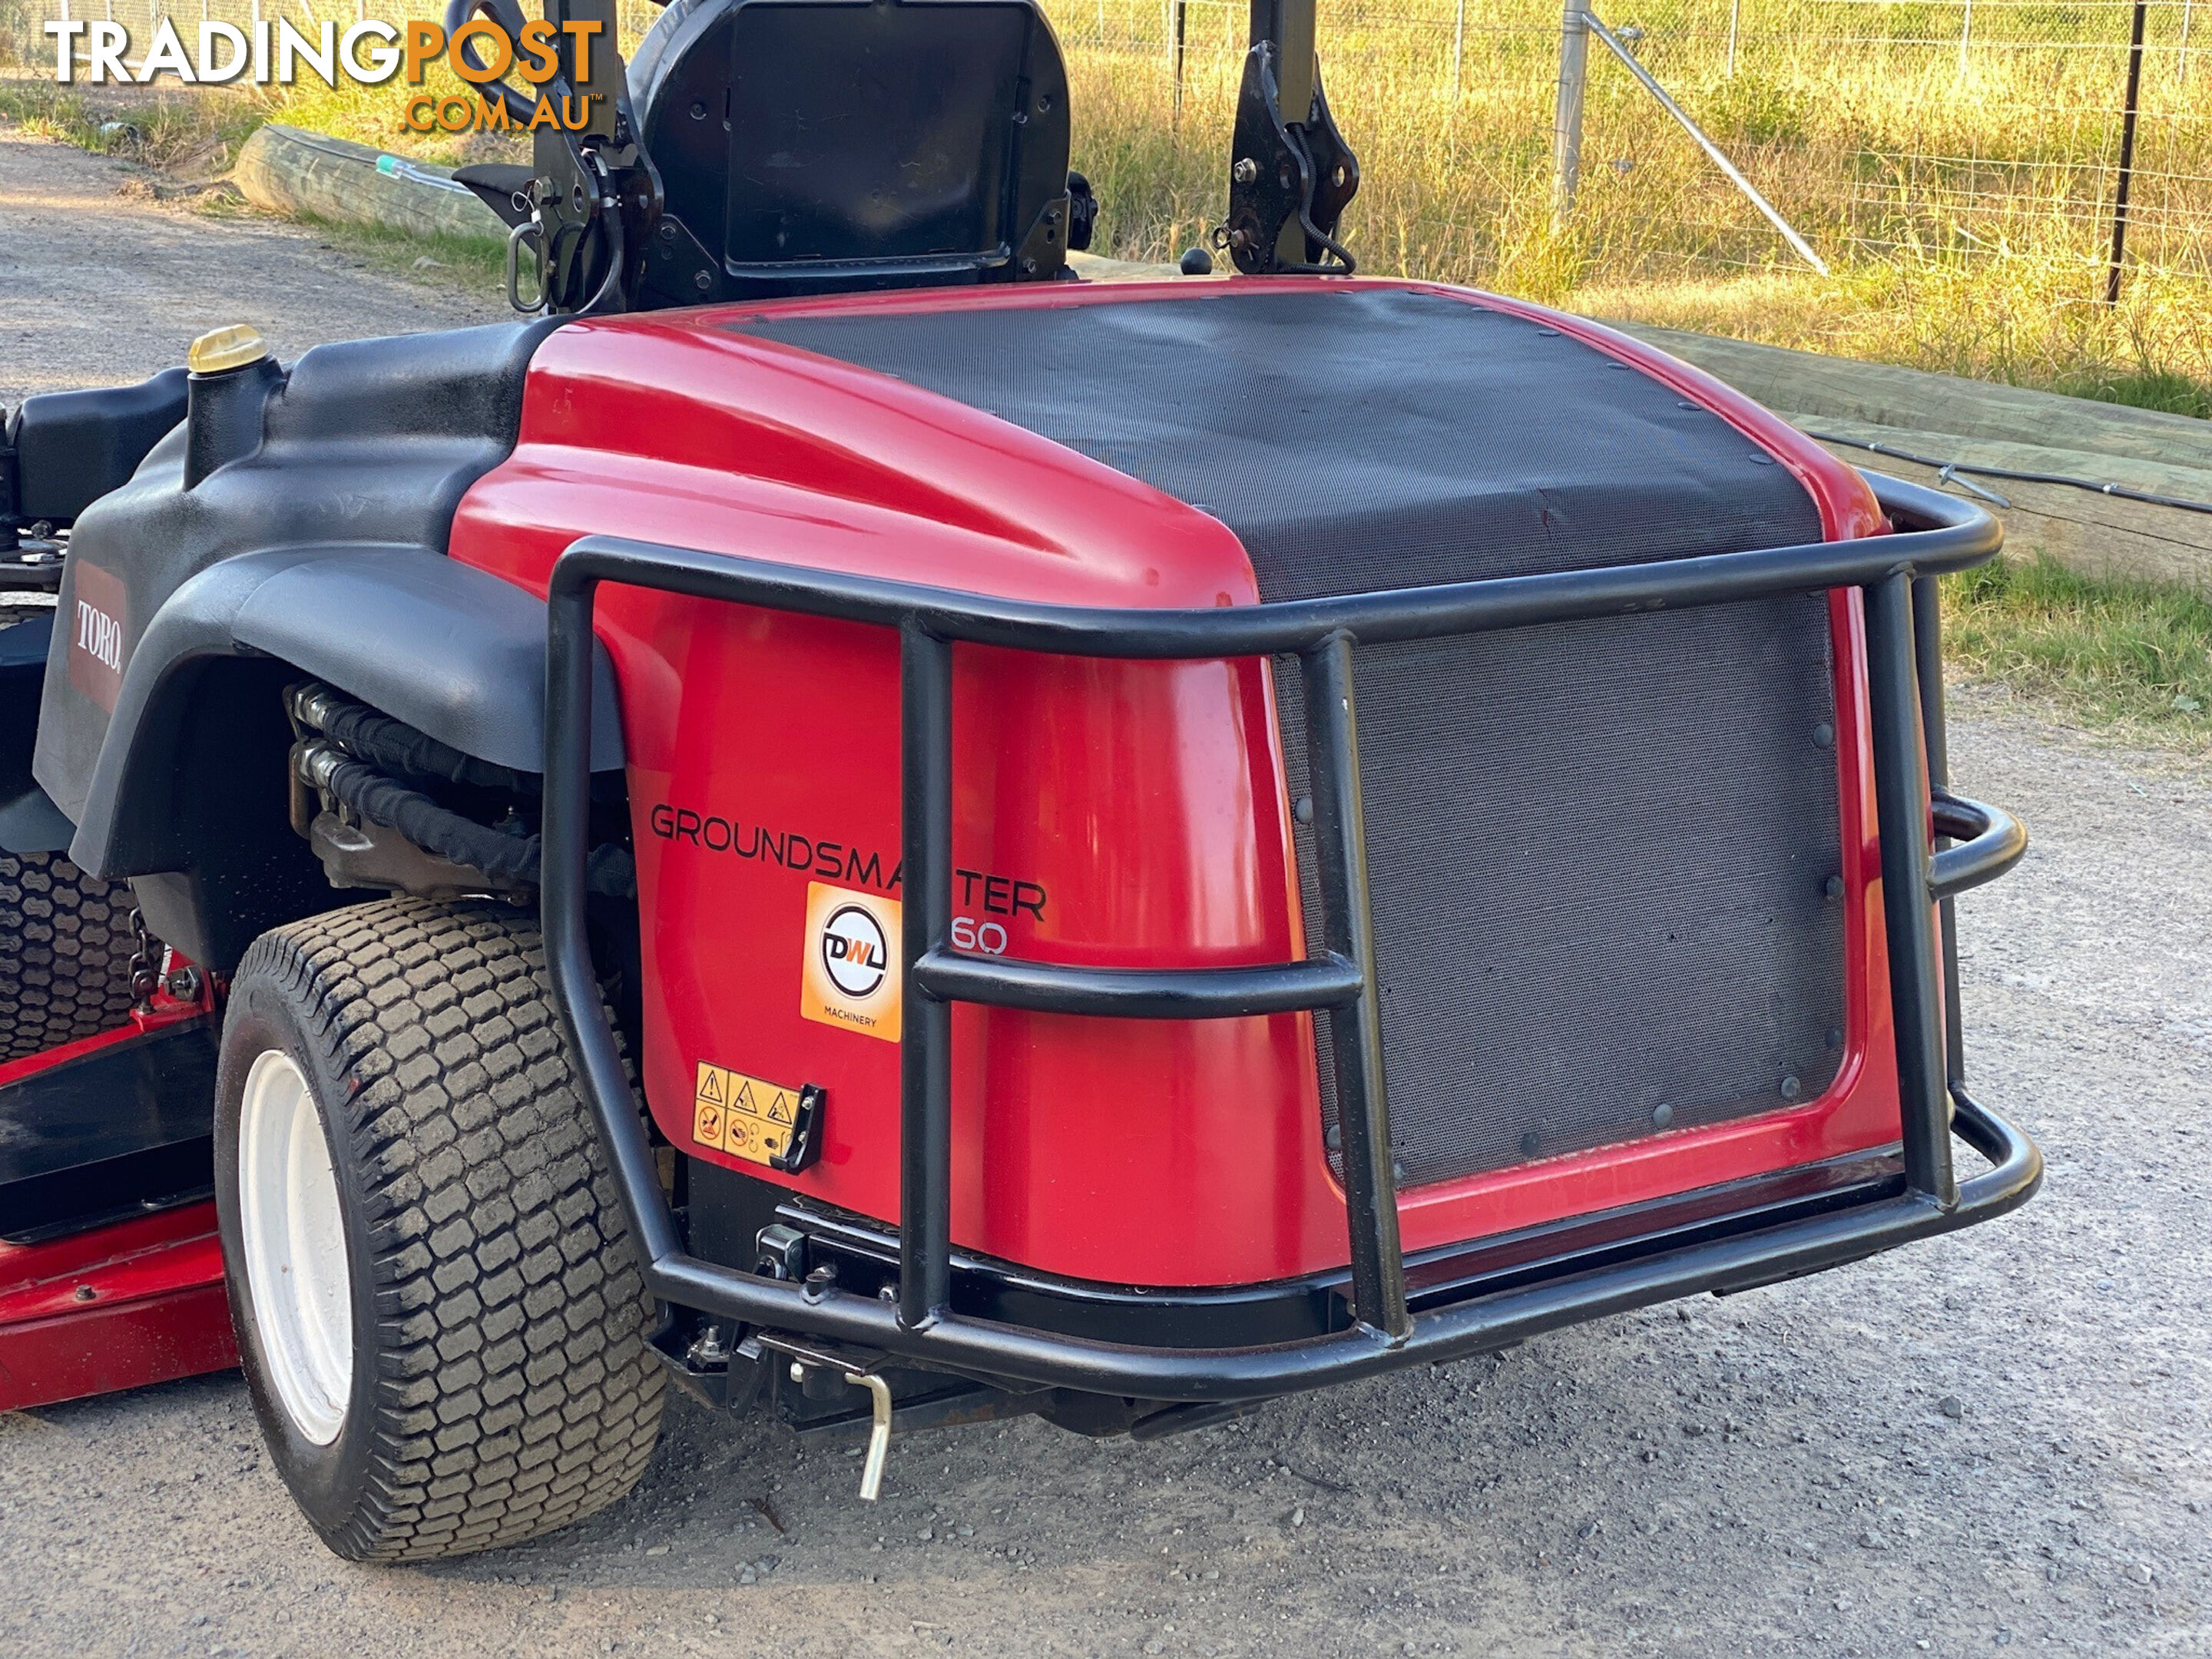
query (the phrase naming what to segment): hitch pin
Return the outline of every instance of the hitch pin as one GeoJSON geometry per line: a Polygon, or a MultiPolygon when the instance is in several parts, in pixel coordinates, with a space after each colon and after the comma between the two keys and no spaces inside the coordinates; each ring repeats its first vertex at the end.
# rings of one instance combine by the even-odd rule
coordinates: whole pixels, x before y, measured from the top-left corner
{"type": "Polygon", "coordinates": [[[823,1366],[842,1376],[849,1385],[866,1389],[871,1398],[872,1422],[861,1480],[860,1498],[871,1502],[878,1500],[891,1431],[894,1403],[890,1385],[880,1375],[859,1369],[857,1363],[811,1350],[781,1335],[763,1335],[763,1345],[790,1356],[789,1374],[793,1382],[804,1383],[810,1366],[823,1366]]]}
{"type": "Polygon", "coordinates": [[[892,1396],[888,1383],[878,1374],[848,1375],[848,1382],[866,1389],[871,1395],[872,1419],[861,1478],[860,1496],[864,1502],[878,1500],[891,1431],[892,1396]]]}

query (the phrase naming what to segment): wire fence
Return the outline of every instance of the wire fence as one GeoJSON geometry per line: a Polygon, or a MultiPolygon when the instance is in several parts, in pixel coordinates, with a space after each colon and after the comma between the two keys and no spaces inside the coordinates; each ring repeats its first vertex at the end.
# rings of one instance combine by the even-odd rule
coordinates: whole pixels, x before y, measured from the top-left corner
{"type": "MultiPolygon", "coordinates": [[[[2031,258],[2097,273],[2108,261],[2126,151],[2128,269],[2190,283],[2212,282],[2212,0],[1595,0],[1603,21],[1825,260],[2031,258]]],[[[1543,286],[1789,266],[1793,257],[1774,229],[1619,64],[1592,50],[1583,121],[1581,182],[1570,215],[1555,216],[1553,137],[1562,34],[1559,0],[1322,0],[1322,59],[1336,118],[1363,159],[1366,184],[1346,222],[1370,267],[1543,286]]],[[[1046,0],[1070,63],[1079,125],[1076,161],[1100,184],[1114,252],[1158,258],[1199,239],[1225,199],[1227,141],[1245,46],[1247,0],[1046,0]]],[[[141,45],[161,15],[189,28],[204,17],[322,19],[436,14],[424,0],[0,0],[0,51],[30,66],[52,61],[40,24],[64,13],[123,21],[141,45]]],[[[659,13],[647,0],[626,0],[624,29],[632,40],[659,13]]]]}
{"type": "MultiPolygon", "coordinates": [[[[2027,255],[2095,266],[2108,258],[2135,73],[2127,239],[2130,266],[2203,281],[2212,271],[2212,0],[1594,0],[1603,20],[1765,196],[1832,261],[1893,256],[2027,255]]],[[[1433,176],[1418,200],[1378,204],[1358,229],[1386,245],[1534,217],[1528,197],[1547,206],[1561,9],[1547,0],[1323,0],[1322,55],[1337,118],[1364,160],[1380,153],[1433,176]]],[[[1622,68],[1592,49],[1583,149],[1586,172],[1573,216],[1585,222],[1583,258],[1619,274],[1680,264],[1770,264],[1790,258],[1776,234],[1622,68]]],[[[1232,92],[1247,12],[1242,0],[1059,0],[1052,10],[1073,58],[1110,81],[1147,74],[1165,90],[1150,100],[1175,124],[1232,92]]]]}

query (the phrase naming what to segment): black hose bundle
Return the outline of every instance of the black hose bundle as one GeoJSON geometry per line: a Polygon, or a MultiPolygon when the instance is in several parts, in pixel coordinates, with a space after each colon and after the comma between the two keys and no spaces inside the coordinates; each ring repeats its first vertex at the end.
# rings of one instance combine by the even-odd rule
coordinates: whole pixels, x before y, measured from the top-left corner
{"type": "Polygon", "coordinates": [[[543,785],[538,775],[521,772],[468,756],[410,726],[325,691],[299,699],[303,712],[312,712],[312,723],[349,754],[406,776],[441,780],[469,786],[538,794],[543,785]]]}
{"type": "MultiPolygon", "coordinates": [[[[453,863],[516,884],[540,884],[541,838],[492,828],[441,805],[402,779],[446,782],[532,797],[542,790],[541,776],[479,759],[318,683],[293,686],[286,698],[297,727],[322,735],[297,755],[303,778],[370,822],[394,830],[413,844],[453,863]]],[[[594,849],[586,863],[588,890],[610,897],[635,898],[635,862],[628,850],[611,843],[594,849]]]]}
{"type": "MultiPolygon", "coordinates": [[[[483,825],[444,807],[364,762],[328,750],[313,763],[313,781],[365,819],[396,830],[412,843],[451,862],[518,883],[537,885],[541,880],[542,848],[538,835],[517,836],[483,825]]],[[[586,884],[590,891],[611,897],[634,899],[636,894],[635,860],[626,849],[610,844],[594,849],[586,862],[586,884]]]]}

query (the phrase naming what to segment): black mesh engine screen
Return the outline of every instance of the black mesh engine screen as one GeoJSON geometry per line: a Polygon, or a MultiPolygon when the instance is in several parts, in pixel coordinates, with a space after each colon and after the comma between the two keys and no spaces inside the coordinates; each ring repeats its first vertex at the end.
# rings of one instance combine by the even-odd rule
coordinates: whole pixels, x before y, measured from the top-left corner
{"type": "MultiPolygon", "coordinates": [[[[1810,596],[1360,650],[1355,670],[1388,1095],[1401,1181],[1415,1185],[1813,1099],[1837,1073],[1844,1020],[1844,914],[1824,889],[1841,858],[1826,603],[1810,596]]],[[[748,321],[744,331],[896,375],[1060,441],[1218,517],[1241,537],[1267,600],[1665,559],[1820,540],[1817,508],[1794,477],[1718,417],[1593,349],[1535,323],[1437,295],[1317,288],[1311,293],[1235,294],[1072,307],[748,321]]],[[[1291,795],[1304,793],[1307,766],[1295,663],[1277,665],[1291,795]]],[[[1310,935],[1319,932],[1311,849],[1299,846],[1310,935]]]]}

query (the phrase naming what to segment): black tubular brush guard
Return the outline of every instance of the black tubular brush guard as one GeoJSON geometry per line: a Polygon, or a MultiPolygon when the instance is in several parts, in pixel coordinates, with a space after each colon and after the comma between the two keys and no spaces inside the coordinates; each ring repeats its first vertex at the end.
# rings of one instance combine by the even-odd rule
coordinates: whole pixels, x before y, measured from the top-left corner
{"type": "Polygon", "coordinates": [[[1695,1292],[1735,1291],[1817,1270],[2004,1214],[2031,1198],[2042,1179],[2042,1157],[2029,1138],[1965,1092],[1951,896],[2006,872],[2025,852],[2026,833],[2008,814],[1948,793],[1936,578],[1993,557],[2002,532],[1981,507],[1881,475],[1867,475],[1897,534],[1688,559],[1205,611],[1085,608],[1035,604],[597,536],[579,538],[557,560],[551,579],[542,908],[548,963],[563,1020],[656,1297],[720,1318],[864,1349],[910,1364],[1167,1403],[1247,1401],[1505,1346],[1534,1334],[1695,1292]],[[1848,587],[1863,592],[1877,813],[1901,1104],[1902,1188],[1741,1231],[1716,1231],[1543,1277],[1522,1276],[1414,1314],[1409,1311],[1384,1093],[1360,791],[1353,665],[1357,647],[1848,587]],[[755,1275],[697,1259],[684,1250],[599,993],[585,927],[594,593],[603,581],[893,628],[900,634],[906,1015],[901,1048],[901,1194],[896,1303],[755,1275]],[[1195,1019],[1308,1009],[1330,1017],[1342,1139],[1354,1321],[1346,1328],[1263,1347],[1164,1347],[1094,1340],[956,1314],[951,1301],[950,1007],[958,1002],[1123,1018],[1195,1019]],[[1073,656],[1170,660],[1299,655],[1311,757],[1326,953],[1301,962],[1213,969],[1096,969],[957,955],[950,951],[953,646],[957,641],[1073,656]],[[1953,1131],[1993,1167],[1960,1183],[1952,1168],[1953,1131]]]}

